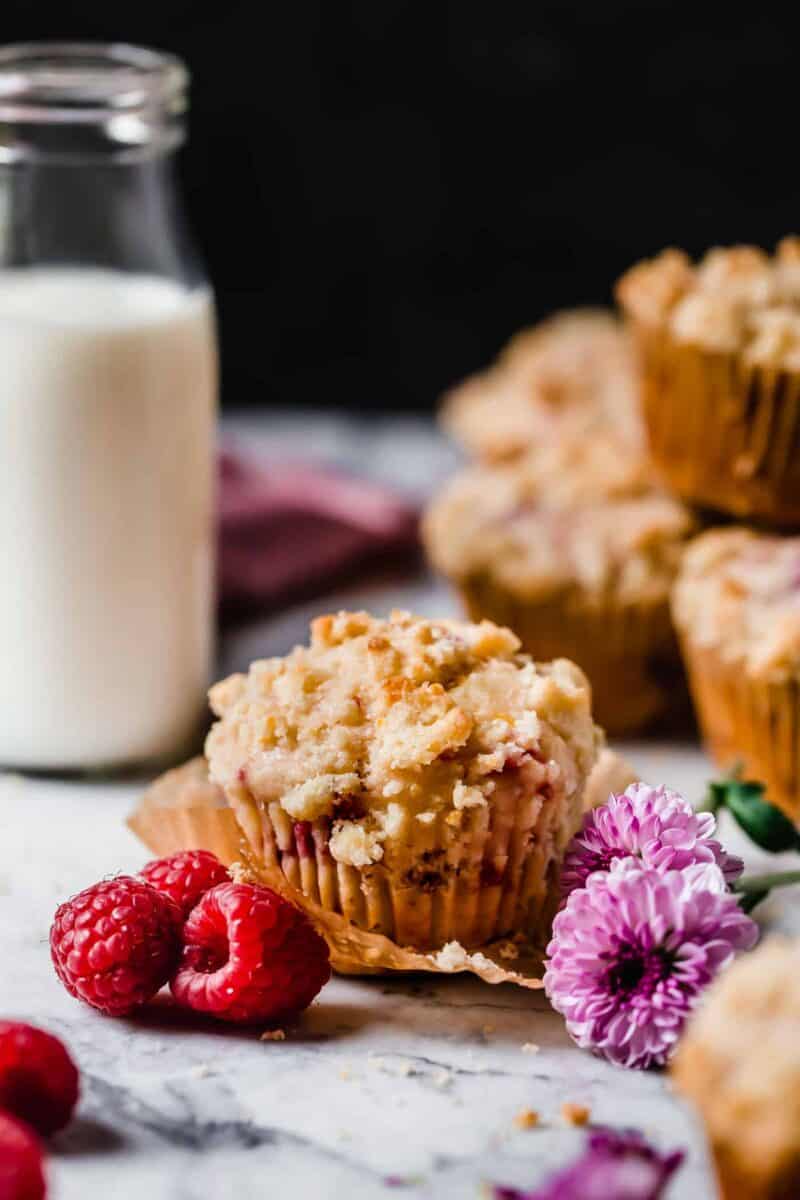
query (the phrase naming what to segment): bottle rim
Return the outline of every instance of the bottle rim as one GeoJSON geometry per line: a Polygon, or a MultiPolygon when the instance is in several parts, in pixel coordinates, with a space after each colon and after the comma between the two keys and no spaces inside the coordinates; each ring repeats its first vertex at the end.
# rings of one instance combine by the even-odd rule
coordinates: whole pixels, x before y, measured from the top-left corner
{"type": "Polygon", "coordinates": [[[173,119],[185,111],[190,75],[185,63],[170,53],[120,42],[43,41],[0,45],[0,122],[50,124],[103,122],[116,115],[154,119],[160,114],[173,119]]]}

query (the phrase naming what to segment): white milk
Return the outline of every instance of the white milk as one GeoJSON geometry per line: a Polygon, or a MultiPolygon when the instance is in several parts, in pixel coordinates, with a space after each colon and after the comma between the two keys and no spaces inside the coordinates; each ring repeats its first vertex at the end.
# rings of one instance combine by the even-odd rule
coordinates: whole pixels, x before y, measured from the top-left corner
{"type": "Polygon", "coordinates": [[[213,310],[208,291],[190,292],[156,277],[77,268],[0,269],[0,764],[45,768],[68,768],[141,761],[175,754],[191,736],[202,714],[211,654],[213,441],[217,387],[213,310]]]}

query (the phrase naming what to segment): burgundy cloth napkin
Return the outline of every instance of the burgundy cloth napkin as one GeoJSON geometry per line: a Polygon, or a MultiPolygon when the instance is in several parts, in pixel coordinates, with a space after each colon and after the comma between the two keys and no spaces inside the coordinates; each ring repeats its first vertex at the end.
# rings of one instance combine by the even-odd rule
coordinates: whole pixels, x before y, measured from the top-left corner
{"type": "Polygon", "coordinates": [[[230,447],[221,452],[219,463],[219,599],[222,618],[257,609],[273,609],[301,594],[306,595],[367,565],[393,566],[409,559],[418,547],[418,515],[414,507],[378,485],[309,463],[262,463],[230,447]]]}

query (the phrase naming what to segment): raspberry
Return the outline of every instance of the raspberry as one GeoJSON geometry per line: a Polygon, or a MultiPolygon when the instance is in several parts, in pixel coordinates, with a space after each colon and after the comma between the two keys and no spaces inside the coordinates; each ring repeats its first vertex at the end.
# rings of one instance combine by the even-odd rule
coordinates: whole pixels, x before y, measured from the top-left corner
{"type": "Polygon", "coordinates": [[[148,863],[139,874],[144,880],[163,894],[167,895],[179,906],[185,920],[203,895],[214,886],[229,881],[230,877],[227,870],[213,853],[203,850],[187,850],[148,863]]]}
{"type": "Polygon", "coordinates": [[[45,1031],[24,1023],[0,1021],[0,1109],[5,1109],[34,1127],[41,1134],[48,1135],[64,1127],[70,1119],[78,1098],[79,1078],[76,1066],[62,1043],[45,1031]]]}
{"type": "Polygon", "coordinates": [[[232,1022],[270,1022],[296,1013],[307,1007],[330,977],[328,945],[301,912],[270,889],[259,885],[227,883],[208,891],[190,915],[183,929],[184,947],[180,964],[170,986],[177,1002],[232,1022]]]}
{"type": "Polygon", "coordinates": [[[38,1138],[29,1127],[8,1113],[0,1111],[0,1200],[44,1200],[46,1190],[43,1169],[43,1153],[38,1138]]]}
{"type": "Polygon", "coordinates": [[[57,909],[50,933],[51,954],[57,974],[69,993],[108,1015],[119,1016],[128,1014],[151,998],[169,978],[179,957],[181,913],[172,901],[141,880],[126,876],[119,876],[86,889],[57,909]]]}

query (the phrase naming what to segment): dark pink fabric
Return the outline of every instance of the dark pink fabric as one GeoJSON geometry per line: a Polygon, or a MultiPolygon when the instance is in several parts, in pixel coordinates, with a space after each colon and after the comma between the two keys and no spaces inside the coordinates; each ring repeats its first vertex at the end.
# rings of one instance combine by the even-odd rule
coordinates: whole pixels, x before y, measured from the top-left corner
{"type": "Polygon", "coordinates": [[[228,448],[220,454],[219,518],[219,598],[223,615],[240,609],[275,608],[299,593],[307,593],[375,561],[388,565],[408,557],[417,545],[417,514],[413,507],[374,483],[342,475],[326,468],[302,463],[264,464],[228,448]]]}

